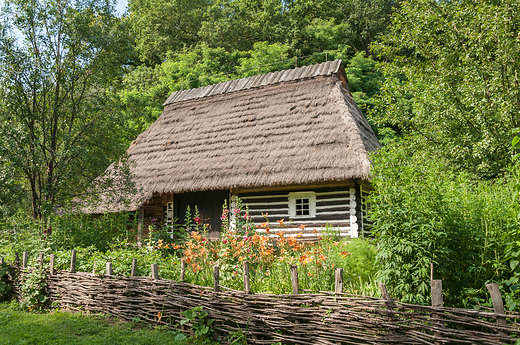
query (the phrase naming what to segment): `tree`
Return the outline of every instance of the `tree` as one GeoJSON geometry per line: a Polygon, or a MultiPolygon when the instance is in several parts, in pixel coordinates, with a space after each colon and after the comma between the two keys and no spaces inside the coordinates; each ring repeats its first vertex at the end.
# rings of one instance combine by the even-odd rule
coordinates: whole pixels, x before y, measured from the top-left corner
{"type": "Polygon", "coordinates": [[[60,0],[5,0],[2,14],[0,45],[0,97],[2,101],[0,109],[0,163],[4,170],[14,171],[13,175],[30,195],[32,212],[35,217],[41,216],[43,212],[65,202],[79,193],[114,160],[125,150],[126,142],[119,140],[117,108],[111,94],[118,86],[129,51],[129,39],[121,29],[119,19],[113,15],[113,3],[100,0],[82,1],[60,0]]]}
{"type": "Polygon", "coordinates": [[[142,62],[151,67],[161,63],[165,59],[168,52],[180,50],[198,44],[200,40],[198,32],[204,20],[209,1],[205,0],[131,0],[129,4],[130,13],[127,19],[131,24],[132,29],[136,38],[136,43],[142,62]]]}
{"type": "Polygon", "coordinates": [[[520,1],[491,1],[487,0],[451,1],[417,0],[403,2],[401,11],[396,13],[389,31],[376,49],[379,57],[388,61],[382,65],[386,77],[376,111],[371,116],[380,123],[398,126],[401,131],[411,138],[411,146],[448,158],[452,167],[470,172],[482,178],[492,178],[502,173],[511,161],[511,130],[519,126],[520,100],[519,76],[520,72],[520,43],[519,39],[520,1]]]}

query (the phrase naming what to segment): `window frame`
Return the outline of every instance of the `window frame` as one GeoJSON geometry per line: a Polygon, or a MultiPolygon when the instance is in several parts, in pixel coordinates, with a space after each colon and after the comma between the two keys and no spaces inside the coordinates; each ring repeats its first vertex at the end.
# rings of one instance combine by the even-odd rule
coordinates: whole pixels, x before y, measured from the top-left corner
{"type": "Polygon", "coordinates": [[[289,214],[290,218],[316,218],[316,195],[314,191],[307,191],[305,192],[293,192],[289,193],[288,197],[289,201],[289,214]],[[296,215],[296,199],[309,199],[309,215],[296,215]]]}

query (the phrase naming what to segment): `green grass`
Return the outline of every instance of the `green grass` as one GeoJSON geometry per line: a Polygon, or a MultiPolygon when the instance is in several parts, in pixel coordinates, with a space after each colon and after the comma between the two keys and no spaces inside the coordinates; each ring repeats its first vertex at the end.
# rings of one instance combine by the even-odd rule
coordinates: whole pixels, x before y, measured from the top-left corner
{"type": "Polygon", "coordinates": [[[111,317],[56,311],[40,314],[31,313],[20,310],[16,302],[10,303],[0,303],[0,344],[4,345],[35,344],[41,345],[48,344],[56,345],[85,344],[91,345],[128,344],[138,345],[169,344],[177,344],[182,345],[203,343],[189,340],[181,341],[174,341],[177,332],[161,329],[153,329],[147,325],[133,322],[125,323],[111,317]]]}

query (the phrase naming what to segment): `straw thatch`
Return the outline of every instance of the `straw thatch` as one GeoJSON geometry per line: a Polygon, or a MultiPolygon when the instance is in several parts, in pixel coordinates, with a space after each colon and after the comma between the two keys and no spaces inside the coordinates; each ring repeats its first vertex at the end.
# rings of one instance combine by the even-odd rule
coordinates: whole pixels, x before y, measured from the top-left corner
{"type": "MultiPolygon", "coordinates": [[[[223,189],[306,184],[355,179],[370,180],[370,163],[367,153],[380,147],[377,138],[341,80],[346,80],[341,60],[332,62],[222,83],[193,90],[180,91],[171,95],[165,103],[164,112],[153,125],[136,139],[128,150],[133,178],[142,191],[134,195],[127,209],[135,209],[154,193],[197,191],[223,189]]],[[[97,209],[114,211],[120,209],[122,205],[100,205],[97,209]]]]}

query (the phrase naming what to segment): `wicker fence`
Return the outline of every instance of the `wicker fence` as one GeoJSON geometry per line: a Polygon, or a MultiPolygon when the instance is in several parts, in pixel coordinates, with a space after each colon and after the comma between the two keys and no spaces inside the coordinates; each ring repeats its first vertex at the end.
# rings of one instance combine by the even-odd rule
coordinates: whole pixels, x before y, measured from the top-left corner
{"type": "MultiPolygon", "coordinates": [[[[214,287],[197,286],[180,281],[160,279],[157,265],[152,265],[152,277],[135,277],[137,261],[133,259],[132,276],[113,276],[111,263],[107,263],[107,274],[95,274],[75,271],[75,251],[72,252],[70,271],[59,271],[54,269],[54,255],[51,255],[48,270],[48,297],[65,309],[109,314],[128,320],[138,317],[142,320],[154,324],[172,327],[184,317],[181,312],[201,305],[215,321],[215,331],[222,336],[239,331],[247,334],[248,344],[272,344],[276,342],[291,344],[498,344],[515,344],[520,334],[519,313],[505,313],[497,284],[488,285],[494,304],[494,310],[480,310],[448,308],[442,306],[442,281],[432,281],[432,306],[422,306],[402,303],[389,297],[385,285],[381,284],[382,298],[359,296],[342,293],[342,270],[336,270],[336,292],[308,293],[299,289],[296,266],[291,267],[293,294],[281,295],[250,293],[248,265],[244,263],[244,291],[233,290],[219,285],[219,267],[214,267],[214,287]]],[[[24,275],[22,268],[27,266],[27,253],[23,254],[23,262],[14,264],[15,293],[19,294],[18,286],[24,275]]],[[[43,254],[39,260],[43,265],[43,254]]]]}

